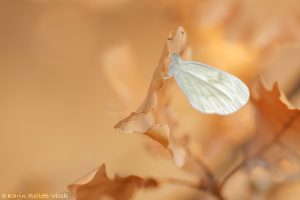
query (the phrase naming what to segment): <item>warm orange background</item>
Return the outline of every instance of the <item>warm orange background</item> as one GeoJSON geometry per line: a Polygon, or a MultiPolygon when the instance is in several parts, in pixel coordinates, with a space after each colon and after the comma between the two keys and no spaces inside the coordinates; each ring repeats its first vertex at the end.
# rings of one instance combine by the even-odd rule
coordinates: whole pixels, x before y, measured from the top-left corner
{"type": "MultiPolygon", "coordinates": [[[[232,0],[204,2],[193,0],[184,1],[94,0],[53,1],[41,0],[24,0],[19,1],[1,0],[0,5],[0,125],[1,142],[0,192],[63,192],[68,184],[101,164],[106,163],[110,174],[116,172],[149,176],[189,176],[174,167],[169,160],[149,154],[145,146],[150,140],[142,136],[121,134],[113,130],[113,125],[130,112],[135,110],[144,97],[154,69],[157,63],[165,40],[171,30],[175,31],[178,25],[184,25],[193,51],[193,58],[231,72],[240,77],[249,84],[262,71],[269,83],[277,80],[295,105],[300,105],[299,79],[300,75],[300,42],[299,1],[270,1],[250,0],[236,1],[232,0]]],[[[175,186],[167,186],[155,192],[145,194],[149,199],[170,198],[185,199],[187,193],[191,195],[196,192],[184,188],[174,191],[175,186]]],[[[215,117],[201,115],[202,122],[193,125],[210,133],[214,128],[215,117]]],[[[234,141],[239,141],[248,136],[247,132],[240,136],[229,136],[234,141]]],[[[191,109],[186,101],[181,112],[191,109]]],[[[193,123],[187,120],[186,127],[193,123]]],[[[193,116],[199,114],[191,110],[193,116]]],[[[137,199],[143,195],[138,193],[137,199]]]]}

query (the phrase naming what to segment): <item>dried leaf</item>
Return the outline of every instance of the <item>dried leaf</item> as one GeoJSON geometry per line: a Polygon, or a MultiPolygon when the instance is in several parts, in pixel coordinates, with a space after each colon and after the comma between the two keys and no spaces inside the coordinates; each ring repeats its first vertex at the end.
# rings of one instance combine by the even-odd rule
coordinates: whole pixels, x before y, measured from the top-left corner
{"type": "Polygon", "coordinates": [[[145,134],[165,147],[172,155],[177,166],[182,167],[185,163],[187,153],[185,151],[181,144],[180,144],[174,140],[174,128],[176,123],[169,109],[169,105],[171,100],[170,88],[173,83],[172,80],[164,80],[163,77],[166,76],[167,68],[169,62],[169,55],[176,53],[184,53],[186,49],[186,38],[184,28],[179,27],[176,35],[173,39],[171,34],[166,43],[158,65],[154,72],[150,86],[146,97],[144,101],[136,111],[115,125],[115,129],[125,133],[140,133],[145,134]]]}
{"type": "Polygon", "coordinates": [[[257,82],[257,97],[252,99],[256,112],[256,134],[246,149],[247,166],[251,168],[258,165],[267,168],[271,171],[276,172],[278,176],[281,180],[284,179],[282,170],[286,171],[285,175],[289,175],[298,173],[298,168],[294,166],[294,173],[292,173],[281,166],[283,160],[291,166],[293,166],[295,162],[299,164],[299,147],[297,147],[299,144],[300,134],[299,136],[300,124],[299,109],[293,108],[287,101],[282,92],[281,92],[277,83],[273,86],[271,90],[267,90],[261,80],[257,82]]]}
{"type": "Polygon", "coordinates": [[[143,133],[151,129],[154,125],[154,121],[150,116],[145,113],[131,113],[130,115],[118,123],[115,127],[116,129],[121,131],[125,133],[143,133]]]}
{"type": "Polygon", "coordinates": [[[102,199],[107,198],[114,200],[127,200],[131,198],[136,190],[140,188],[149,188],[158,187],[158,182],[154,179],[150,178],[144,179],[140,177],[134,175],[122,177],[117,175],[112,179],[108,178],[105,165],[103,165],[87,176],[75,183],[68,186],[68,188],[75,196],[76,200],[98,200],[102,199]]]}
{"type": "MultiPolygon", "coordinates": [[[[275,79],[279,84],[284,93],[290,98],[297,94],[297,91],[300,74],[300,69],[299,67],[300,59],[299,55],[300,51],[300,43],[293,43],[291,44],[282,45],[276,48],[272,48],[268,53],[263,55],[260,60],[260,64],[263,68],[261,74],[264,78],[265,83],[273,83],[275,79]]],[[[296,102],[290,99],[293,103],[296,102]]]]}

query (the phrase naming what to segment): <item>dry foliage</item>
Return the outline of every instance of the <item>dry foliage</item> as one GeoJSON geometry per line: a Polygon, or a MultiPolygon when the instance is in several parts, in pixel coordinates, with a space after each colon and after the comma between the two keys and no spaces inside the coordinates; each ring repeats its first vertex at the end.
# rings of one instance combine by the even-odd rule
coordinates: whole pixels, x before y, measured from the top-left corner
{"type": "MultiPolygon", "coordinates": [[[[223,192],[224,186],[231,177],[241,170],[246,169],[251,171],[253,167],[260,166],[260,159],[264,162],[270,162],[270,165],[278,166],[278,160],[283,161],[283,157],[276,159],[274,158],[279,154],[273,155],[274,151],[280,152],[287,148],[291,152],[298,154],[296,141],[299,137],[300,124],[299,109],[294,108],[290,108],[291,106],[284,97],[277,84],[268,90],[259,78],[252,86],[252,105],[251,109],[255,112],[256,126],[255,133],[251,139],[243,145],[244,155],[237,162],[235,166],[226,168],[223,172],[223,176],[218,177],[214,170],[205,162],[205,157],[196,155],[191,151],[189,143],[190,140],[188,135],[178,137],[177,127],[181,122],[177,120],[172,110],[171,101],[174,97],[172,91],[174,81],[164,78],[168,69],[169,57],[172,53],[176,53],[185,54],[187,50],[186,39],[186,34],[183,28],[179,27],[175,36],[170,35],[163,50],[159,63],[153,74],[146,98],[136,111],[116,124],[114,128],[120,132],[142,134],[147,136],[164,147],[171,155],[176,166],[190,172],[195,173],[198,177],[198,183],[185,180],[171,178],[166,180],[156,179],[144,179],[134,176],[130,176],[123,178],[117,177],[111,181],[106,176],[104,164],[88,182],[70,185],[69,188],[75,195],[77,199],[97,199],[102,196],[108,195],[114,199],[129,199],[137,188],[153,186],[159,186],[159,183],[170,183],[183,185],[207,192],[218,199],[225,199],[223,192]]],[[[287,166],[291,161],[288,156],[285,160],[287,166]]]]}
{"type": "Polygon", "coordinates": [[[280,90],[277,83],[268,91],[260,80],[257,87],[257,92],[259,96],[257,99],[253,98],[253,103],[255,107],[256,113],[256,120],[257,128],[255,137],[251,143],[252,144],[247,150],[249,154],[257,154],[257,152],[265,151],[273,145],[277,143],[282,143],[286,144],[292,148],[298,148],[293,143],[299,139],[300,117],[299,118],[300,110],[291,106],[288,102],[285,97],[280,90]]]}
{"type": "Polygon", "coordinates": [[[176,122],[169,110],[169,106],[171,99],[171,95],[169,91],[171,82],[163,79],[166,76],[167,68],[169,61],[169,55],[172,53],[181,53],[185,50],[185,42],[186,38],[184,30],[180,27],[177,31],[177,33],[174,39],[170,35],[162,53],[159,63],[154,72],[146,98],[137,110],[136,112],[132,113],[126,118],[118,123],[115,127],[118,130],[125,133],[141,133],[146,135],[158,142],[170,151],[174,158],[175,163],[179,166],[184,166],[186,153],[184,149],[175,144],[173,137],[172,131],[175,131],[176,122]]]}
{"type": "Polygon", "coordinates": [[[22,1],[0,1],[1,18],[0,47],[1,134],[1,193],[45,193],[65,192],[65,186],[77,173],[82,174],[92,166],[101,166],[87,176],[72,184],[68,188],[74,199],[84,200],[115,199],[165,199],[180,200],[184,199],[269,200],[281,199],[298,200],[300,195],[300,150],[299,146],[300,120],[299,114],[300,98],[300,0],[275,1],[269,0],[184,0],[140,0],[84,0],[60,1],[26,0],[22,1]],[[169,57],[173,53],[180,53],[183,60],[199,61],[233,74],[245,82],[251,90],[251,99],[247,105],[234,114],[227,116],[207,115],[192,108],[173,78],[164,79],[168,71],[169,57]],[[168,36],[168,31],[181,25],[179,29],[168,36]],[[109,176],[110,169],[117,176],[109,176]],[[39,157],[39,166],[35,163],[39,157]]]}
{"type": "Polygon", "coordinates": [[[81,200],[87,200],[100,199],[105,197],[109,199],[127,200],[131,198],[136,190],[140,188],[152,188],[158,186],[158,182],[154,179],[144,179],[137,176],[131,176],[121,177],[117,175],[112,179],[109,179],[106,173],[106,168],[104,164],[95,171],[95,172],[73,184],[68,186],[68,188],[72,193],[76,195],[76,199],[81,200]]]}

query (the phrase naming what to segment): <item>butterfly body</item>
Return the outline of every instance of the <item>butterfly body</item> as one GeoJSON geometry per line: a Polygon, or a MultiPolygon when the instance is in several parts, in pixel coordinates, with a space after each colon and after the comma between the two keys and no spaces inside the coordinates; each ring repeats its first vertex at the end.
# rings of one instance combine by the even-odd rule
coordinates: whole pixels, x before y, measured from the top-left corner
{"type": "Polygon", "coordinates": [[[238,110],[247,103],[249,96],[249,91],[247,87],[241,80],[234,76],[228,73],[204,64],[192,61],[182,61],[178,54],[173,54],[171,57],[171,63],[169,67],[169,75],[174,77],[177,83],[194,108],[202,112],[207,113],[213,113],[221,115],[227,115],[232,113],[238,110]]]}

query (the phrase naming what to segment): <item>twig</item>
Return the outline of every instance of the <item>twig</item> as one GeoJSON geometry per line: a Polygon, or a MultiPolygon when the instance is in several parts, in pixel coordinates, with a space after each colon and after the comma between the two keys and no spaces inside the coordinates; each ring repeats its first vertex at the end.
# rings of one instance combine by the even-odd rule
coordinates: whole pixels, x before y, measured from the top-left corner
{"type": "Polygon", "coordinates": [[[245,157],[238,163],[236,163],[238,164],[234,167],[221,179],[220,184],[220,190],[222,190],[224,186],[225,182],[226,184],[228,180],[242,167],[246,164],[247,160],[247,158],[245,157]]]}
{"type": "Polygon", "coordinates": [[[188,157],[189,155],[191,159],[192,158],[201,168],[204,172],[207,177],[208,177],[210,181],[215,181],[215,176],[212,171],[205,162],[201,159],[197,157],[188,150],[187,151],[188,157]]]}
{"type": "Polygon", "coordinates": [[[219,193],[216,193],[208,190],[208,188],[200,182],[198,183],[193,182],[188,180],[173,178],[158,178],[160,179],[155,179],[160,183],[165,184],[163,183],[170,184],[174,184],[184,186],[195,189],[199,191],[202,191],[207,192],[219,200],[225,200],[223,196],[219,193]]]}
{"type": "Polygon", "coordinates": [[[198,164],[203,171],[206,177],[206,182],[202,183],[204,188],[212,195],[218,199],[220,200],[224,200],[224,197],[222,196],[218,180],[216,179],[214,174],[210,168],[208,166],[203,160],[199,158],[194,156],[191,152],[187,150],[188,155],[198,164]]]}
{"type": "Polygon", "coordinates": [[[284,142],[282,140],[278,140],[277,143],[279,145],[285,149],[297,159],[300,161],[300,154],[293,149],[284,142]]]}
{"type": "Polygon", "coordinates": [[[281,130],[280,130],[276,133],[274,138],[267,144],[260,148],[257,152],[250,156],[242,158],[244,159],[234,167],[220,182],[220,188],[222,191],[222,189],[226,183],[235,173],[236,172],[246,164],[247,160],[256,156],[259,154],[262,154],[269,150],[275,143],[279,141],[280,137],[287,131],[296,119],[300,116],[298,112],[296,115],[292,117],[292,119],[283,126],[281,130]]]}
{"type": "Polygon", "coordinates": [[[207,189],[200,183],[196,183],[188,180],[173,178],[158,178],[160,179],[156,179],[161,183],[167,183],[180,185],[196,189],[197,190],[201,190],[205,191],[207,189]]]}
{"type": "Polygon", "coordinates": [[[276,133],[274,138],[266,145],[261,148],[254,156],[253,154],[253,157],[258,154],[264,153],[265,152],[276,143],[278,142],[281,137],[290,127],[296,119],[300,116],[299,113],[296,113],[289,122],[288,122],[283,126],[281,130],[276,133]]]}

